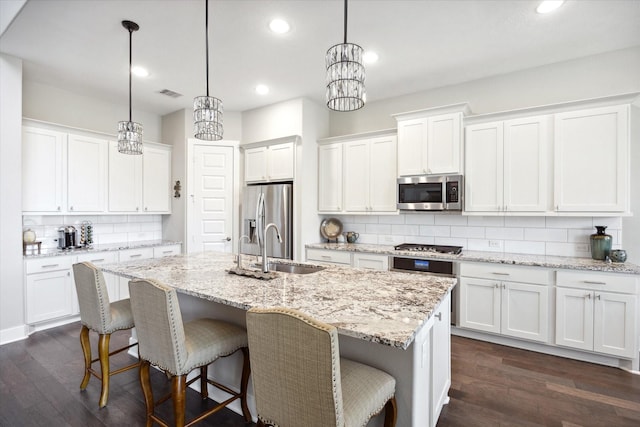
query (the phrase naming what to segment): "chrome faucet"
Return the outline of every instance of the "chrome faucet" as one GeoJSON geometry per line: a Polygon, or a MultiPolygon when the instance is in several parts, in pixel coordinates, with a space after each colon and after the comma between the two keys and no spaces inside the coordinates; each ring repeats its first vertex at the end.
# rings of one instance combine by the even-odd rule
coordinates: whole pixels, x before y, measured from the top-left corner
{"type": "Polygon", "coordinates": [[[249,236],[245,235],[243,235],[239,238],[238,245],[237,264],[237,268],[238,270],[241,269],[241,248],[242,240],[246,238],[248,242],[249,241],[250,243],[250,239],[249,236]]]}
{"type": "Polygon", "coordinates": [[[267,238],[267,234],[268,230],[272,227],[274,228],[279,242],[282,243],[282,239],[277,225],[273,223],[270,223],[264,227],[263,239],[261,248],[262,258],[262,269],[263,273],[268,273],[267,252],[267,244],[266,246],[267,238]]]}

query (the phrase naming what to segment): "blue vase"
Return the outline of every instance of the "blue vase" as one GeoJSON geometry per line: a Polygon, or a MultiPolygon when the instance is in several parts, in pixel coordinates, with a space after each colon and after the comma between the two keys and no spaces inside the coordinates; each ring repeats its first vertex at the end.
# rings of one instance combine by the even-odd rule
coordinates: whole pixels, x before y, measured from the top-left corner
{"type": "Polygon", "coordinates": [[[593,259],[598,260],[604,260],[610,256],[612,241],[612,237],[605,233],[606,226],[594,226],[598,231],[594,234],[590,235],[590,240],[591,254],[593,259]]]}

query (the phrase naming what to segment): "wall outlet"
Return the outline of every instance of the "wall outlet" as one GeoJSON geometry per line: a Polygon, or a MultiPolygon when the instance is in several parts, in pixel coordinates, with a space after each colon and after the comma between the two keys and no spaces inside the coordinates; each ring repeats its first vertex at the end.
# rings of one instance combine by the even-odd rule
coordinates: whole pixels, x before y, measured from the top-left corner
{"type": "Polygon", "coordinates": [[[491,248],[501,248],[500,241],[493,240],[489,240],[488,245],[491,248]]]}

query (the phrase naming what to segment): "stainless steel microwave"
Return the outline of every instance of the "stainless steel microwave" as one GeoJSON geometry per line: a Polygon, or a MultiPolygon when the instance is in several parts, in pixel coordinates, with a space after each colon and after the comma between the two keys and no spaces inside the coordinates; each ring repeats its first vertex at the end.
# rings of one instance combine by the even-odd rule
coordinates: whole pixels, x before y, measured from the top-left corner
{"type": "Polygon", "coordinates": [[[422,175],[398,178],[398,192],[397,207],[399,210],[422,211],[461,211],[463,208],[463,179],[462,175],[422,175]]]}

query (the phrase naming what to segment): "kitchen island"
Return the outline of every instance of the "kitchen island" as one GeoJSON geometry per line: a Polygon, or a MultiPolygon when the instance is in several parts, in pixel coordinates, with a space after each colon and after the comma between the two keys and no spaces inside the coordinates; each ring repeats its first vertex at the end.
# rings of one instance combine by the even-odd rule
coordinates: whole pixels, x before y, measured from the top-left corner
{"type": "MultiPolygon", "coordinates": [[[[103,265],[99,267],[105,272],[131,278],[155,279],[178,290],[183,317],[187,320],[202,316],[220,318],[245,326],[245,313],[249,308],[281,306],[297,309],[319,320],[337,326],[340,337],[341,356],[369,364],[388,372],[397,379],[396,397],[398,405],[398,427],[419,426],[434,426],[443,404],[448,401],[447,395],[450,382],[450,339],[449,335],[450,293],[456,282],[455,278],[441,277],[384,271],[374,271],[328,266],[324,270],[310,274],[292,274],[279,272],[274,280],[263,280],[230,274],[228,270],[235,267],[233,256],[225,253],[206,252],[195,254],[103,265]]],[[[239,377],[240,359],[231,357],[215,363],[210,369],[211,375],[226,384],[235,384],[239,377]]],[[[244,256],[245,266],[253,268],[254,257],[244,256]]],[[[381,417],[376,417],[368,425],[375,426],[381,425],[381,417]]],[[[255,417],[255,407],[251,401],[250,409],[255,417]]],[[[222,397],[213,393],[212,397],[217,400],[222,397]]],[[[292,262],[277,260],[282,263],[292,262]]]]}

